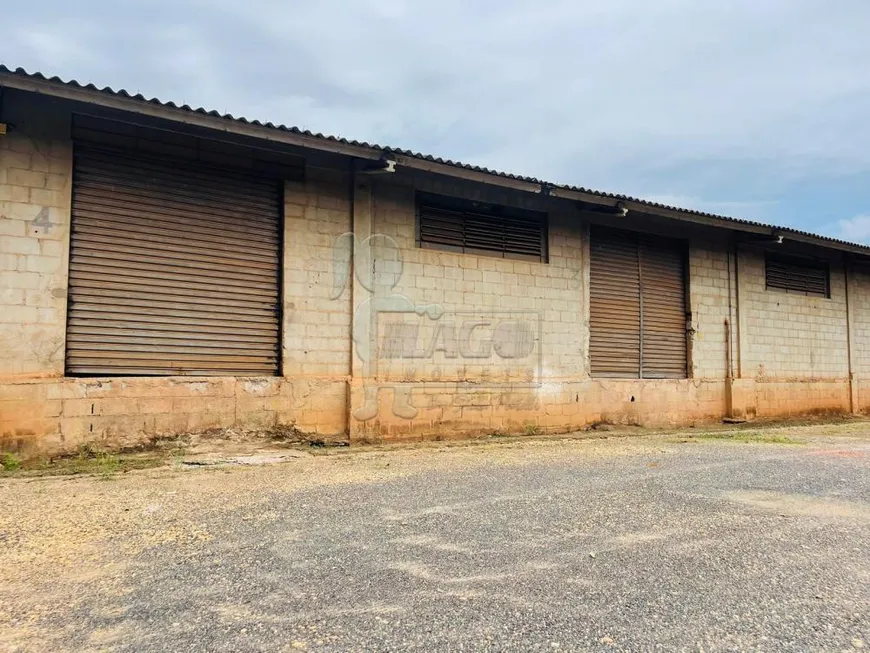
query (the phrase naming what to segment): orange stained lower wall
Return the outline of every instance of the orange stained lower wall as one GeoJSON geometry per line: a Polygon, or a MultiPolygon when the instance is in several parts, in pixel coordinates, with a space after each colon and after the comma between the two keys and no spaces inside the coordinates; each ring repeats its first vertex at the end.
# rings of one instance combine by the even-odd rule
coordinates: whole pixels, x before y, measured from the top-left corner
{"type": "MultiPolygon", "coordinates": [[[[84,442],[108,448],[134,447],[156,438],[220,428],[263,429],[278,426],[294,426],[301,431],[336,440],[362,442],[460,438],[494,434],[528,434],[570,432],[599,422],[657,427],[682,426],[716,422],[727,414],[726,386],[724,380],[587,380],[537,385],[488,386],[469,383],[388,383],[377,388],[375,410],[365,404],[372,390],[342,378],[321,379],[295,378],[168,377],[95,379],[51,378],[0,383],[0,450],[56,452],[74,450],[84,442]]],[[[850,411],[849,379],[801,380],[740,379],[736,400],[743,416],[769,418],[809,413],[850,411]]],[[[870,381],[859,386],[857,410],[870,410],[870,381]]]]}
{"type": "MultiPolygon", "coordinates": [[[[423,438],[445,439],[492,434],[528,434],[569,432],[597,423],[628,424],[652,427],[686,425],[720,420],[725,413],[724,383],[718,380],[586,380],[539,385],[487,386],[471,383],[437,384],[384,384],[379,388],[377,416],[367,421],[351,420],[350,441],[412,440],[423,438]],[[401,393],[403,385],[411,386],[414,407],[419,411],[414,419],[403,418],[395,408],[396,394],[401,393]]],[[[351,398],[353,412],[365,405],[365,389],[360,385],[352,387],[351,398]]]]}
{"type": "Polygon", "coordinates": [[[324,436],[343,436],[346,431],[346,384],[344,380],[314,379],[289,379],[278,377],[165,377],[161,378],[113,378],[109,379],[51,378],[0,384],[0,450],[70,451],[85,443],[94,443],[111,449],[143,444],[155,438],[222,428],[265,429],[281,425],[293,425],[303,431],[324,436]]]}
{"type": "Polygon", "coordinates": [[[772,379],[766,379],[755,382],[757,417],[768,418],[783,417],[807,414],[842,413],[851,411],[849,379],[784,380],[772,379]]]}
{"type": "Polygon", "coordinates": [[[855,385],[855,412],[860,413],[870,413],[870,378],[859,377],[857,374],[854,381],[855,385]]]}

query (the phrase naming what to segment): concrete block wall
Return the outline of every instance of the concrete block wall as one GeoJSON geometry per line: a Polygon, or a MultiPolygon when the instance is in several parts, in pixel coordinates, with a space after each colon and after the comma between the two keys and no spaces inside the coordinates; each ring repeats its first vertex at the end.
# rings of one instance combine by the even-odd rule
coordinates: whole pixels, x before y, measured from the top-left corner
{"type": "MultiPolygon", "coordinates": [[[[729,266],[728,244],[705,239],[696,239],[689,244],[689,273],[690,295],[689,306],[692,317],[692,328],[694,332],[691,340],[690,359],[693,379],[723,379],[726,375],[727,348],[729,343],[725,325],[726,319],[733,323],[735,313],[733,295],[733,258],[729,266]]],[[[734,341],[734,324],[730,340],[734,341]]],[[[735,352],[732,345],[732,357],[735,352]]]]}
{"type": "MultiPolygon", "coordinates": [[[[381,385],[377,417],[351,423],[352,436],[360,439],[438,437],[491,432],[566,430],[585,423],[586,391],[576,384],[588,380],[587,355],[588,338],[585,281],[585,226],[578,212],[570,203],[460,183],[422,178],[390,180],[374,184],[374,217],[372,231],[393,240],[401,260],[401,274],[392,290],[417,307],[437,306],[438,317],[385,314],[386,322],[410,324],[418,348],[435,350],[428,357],[406,358],[377,355],[375,378],[369,382],[381,385]],[[521,261],[480,254],[466,254],[417,247],[415,232],[416,190],[549,212],[549,262],[521,261]],[[492,340],[496,328],[525,330],[535,340],[528,356],[502,358],[492,346],[480,358],[456,354],[461,345],[451,347],[447,333],[461,338],[462,326],[477,321],[488,322],[471,348],[477,351],[486,339],[492,340]],[[393,397],[396,392],[408,391],[417,416],[411,419],[394,414],[393,397]]],[[[356,409],[364,401],[362,391],[355,388],[352,402],[356,409]]],[[[383,334],[385,325],[379,324],[378,333],[383,334]]]]}
{"type": "Polygon", "coordinates": [[[763,379],[846,379],[849,373],[845,281],[842,265],[832,262],[830,274],[831,297],[808,296],[765,287],[765,271],[764,252],[744,247],[740,251],[740,305],[746,329],[742,350],[742,376],[763,379]]]}
{"type": "Polygon", "coordinates": [[[286,184],[285,195],[284,306],[283,377],[222,378],[188,377],[79,379],[64,377],[65,330],[72,167],[72,144],[69,139],[51,138],[26,132],[27,121],[21,120],[22,130],[0,138],[0,347],[0,450],[33,451],[69,451],[87,442],[109,447],[133,446],[156,438],[217,428],[270,428],[289,425],[327,439],[344,439],[347,428],[347,376],[349,372],[350,298],[330,300],[331,251],[334,238],[349,229],[347,176],[313,169],[306,182],[286,184]]]}
{"type": "Polygon", "coordinates": [[[334,298],[334,281],[333,258],[337,240],[352,229],[350,213],[349,182],[347,175],[311,168],[305,182],[286,182],[285,187],[284,268],[284,317],[283,364],[285,375],[344,380],[350,373],[350,341],[351,297],[348,291],[334,298]]]}
{"type": "MultiPolygon", "coordinates": [[[[584,227],[577,212],[567,203],[547,203],[538,198],[493,191],[486,192],[467,185],[422,181],[415,184],[381,184],[376,187],[374,230],[393,238],[398,245],[403,262],[403,271],[394,291],[409,297],[418,305],[438,304],[448,316],[462,312],[528,315],[541,322],[540,347],[544,376],[555,380],[574,379],[587,375],[584,330],[578,326],[585,322],[586,310],[584,303],[584,227]],[[415,240],[415,189],[437,193],[549,212],[549,262],[511,260],[483,254],[464,254],[417,247],[415,240]]],[[[461,370],[471,364],[460,358],[451,366],[447,361],[441,370],[440,380],[466,380],[461,370]]],[[[414,381],[431,380],[431,371],[420,368],[414,381]]],[[[438,321],[431,321],[429,334],[434,334],[438,321]]],[[[483,365],[491,365],[494,359],[490,356],[483,365]]]]}
{"type": "MultiPolygon", "coordinates": [[[[437,321],[411,316],[419,341],[438,340],[438,324],[455,315],[484,315],[488,311],[527,311],[540,321],[540,364],[531,383],[522,383],[523,361],[505,378],[495,354],[480,363],[441,355],[437,345],[429,359],[411,361],[378,359],[379,406],[376,417],[364,423],[352,422],[352,439],[438,437],[499,432],[556,432],[577,429],[599,421],[657,426],[702,422],[720,418],[725,412],[724,386],[726,343],[724,322],[730,312],[728,299],[730,275],[726,249],[711,240],[694,241],[690,253],[690,304],[695,332],[691,345],[692,380],[603,380],[590,378],[588,366],[588,226],[571,204],[503,191],[483,191],[470,185],[419,180],[379,184],[375,191],[375,230],[396,240],[403,264],[402,275],[394,291],[410,298],[415,305],[438,305],[445,312],[437,321]],[[544,211],[549,213],[549,263],[519,262],[481,254],[463,254],[416,247],[415,236],[415,194],[417,190],[544,211]],[[409,419],[393,412],[394,391],[404,385],[418,414],[409,419]]],[[[361,392],[354,392],[354,407],[362,402],[361,392]]]]}
{"type": "Polygon", "coordinates": [[[793,416],[805,414],[827,414],[848,413],[850,409],[850,386],[848,377],[838,378],[793,379],[785,381],[774,379],[759,379],[755,381],[756,417],[771,418],[793,416]]]}
{"type": "Polygon", "coordinates": [[[286,182],[284,194],[285,223],[284,228],[284,248],[282,373],[298,402],[291,420],[300,430],[336,436],[347,432],[347,384],[351,369],[350,325],[352,313],[352,294],[349,287],[337,291],[333,261],[337,240],[351,230],[350,181],[346,173],[319,168],[308,168],[305,182],[286,182]]]}
{"type": "MultiPolygon", "coordinates": [[[[738,371],[742,381],[743,408],[747,416],[772,417],[811,413],[849,412],[853,407],[850,375],[848,314],[844,267],[841,259],[833,256],[830,265],[830,297],[810,296],[766,288],[764,250],[742,245],[738,252],[739,276],[739,360],[738,371]]],[[[855,285],[848,302],[853,305],[870,293],[870,285],[855,285]]]]}
{"type": "Polygon", "coordinates": [[[852,317],[852,331],[851,335],[853,366],[853,378],[856,388],[854,393],[855,401],[855,411],[860,412],[870,412],[870,290],[870,267],[853,265],[848,272],[850,309],[852,317]]]}
{"type": "Polygon", "coordinates": [[[702,230],[689,230],[689,309],[692,317],[689,380],[603,380],[590,378],[588,363],[589,218],[570,202],[437,177],[401,173],[369,178],[362,199],[352,203],[349,173],[309,165],[305,181],[284,184],[282,377],[65,379],[63,367],[72,162],[67,120],[55,118],[49,131],[40,130],[39,113],[27,108],[14,117],[18,130],[0,138],[0,430],[0,449],[70,450],[87,441],[109,447],[137,445],[150,439],[215,428],[267,428],[289,426],[328,438],[365,440],[463,437],[478,434],[571,431],[599,421],[657,426],[713,422],[726,414],[726,319],[732,319],[730,345],[736,377],[732,390],[747,414],[768,417],[806,412],[870,409],[870,271],[856,271],[850,283],[851,331],[854,383],[850,386],[843,265],[833,262],[830,300],[765,289],[763,252],[742,245],[737,261],[730,260],[725,240],[702,230]],[[418,248],[415,236],[415,191],[420,190],[549,212],[549,262],[523,261],[418,248]],[[374,366],[363,366],[357,356],[360,310],[371,296],[352,275],[343,278],[335,263],[336,243],[366,220],[368,233],[381,234],[395,244],[396,253],[381,252],[372,265],[377,277],[390,278],[401,258],[401,275],[386,289],[412,306],[379,316],[390,324],[371,324],[377,334],[401,322],[410,325],[411,347],[432,348],[422,357],[388,356],[383,339],[375,340],[374,366]],[[475,332],[474,345],[489,346],[483,358],[455,354],[462,321],[490,321],[475,332]],[[496,351],[494,328],[506,324],[509,337],[500,345],[531,345],[527,355],[503,356],[496,351]],[[368,402],[367,388],[375,383],[376,417],[355,417],[368,402]],[[413,310],[425,305],[438,307],[437,315],[413,310]],[[401,409],[403,400],[414,410],[413,416],[401,409]]]}
{"type": "Polygon", "coordinates": [[[331,422],[324,414],[341,416],[345,401],[345,387],[321,382],[277,377],[126,377],[122,378],[45,378],[0,382],[0,451],[47,452],[72,451],[85,443],[111,449],[138,446],[156,439],[217,429],[268,430],[294,425],[306,432],[333,440],[344,431],[343,417],[331,422]]]}
{"type": "MultiPolygon", "coordinates": [[[[478,314],[490,309],[527,310],[540,313],[542,366],[536,384],[494,382],[493,374],[464,360],[439,355],[438,345],[428,360],[402,361],[379,359],[377,378],[382,389],[376,419],[351,425],[359,439],[435,437],[505,431],[545,432],[576,429],[597,421],[662,426],[719,420],[729,409],[725,380],[730,353],[739,415],[770,417],[811,412],[839,412],[851,409],[843,266],[832,264],[831,298],[810,297],[766,289],[763,252],[744,247],[735,255],[728,239],[693,235],[689,253],[689,304],[693,332],[690,344],[691,378],[686,380],[603,380],[590,378],[588,370],[588,232],[581,216],[555,201],[495,191],[486,192],[454,183],[417,181],[413,183],[385,183],[376,188],[375,230],[393,238],[400,248],[404,271],[395,291],[409,297],[415,305],[439,305],[447,315],[478,314]],[[415,242],[415,189],[550,212],[550,263],[522,263],[479,254],[461,254],[418,248],[415,242]],[[413,418],[395,414],[393,393],[404,385],[417,412],[413,418]]],[[[417,333],[438,342],[436,325],[418,325],[417,333]]],[[[857,296],[870,296],[870,283],[858,284],[857,296]]],[[[355,407],[363,400],[357,391],[352,401],[355,407]]]]}
{"type": "Polygon", "coordinates": [[[70,143],[13,131],[0,139],[0,352],[0,377],[63,374],[65,336],[65,313],[68,263],[69,212],[72,172],[72,151],[70,143]]]}

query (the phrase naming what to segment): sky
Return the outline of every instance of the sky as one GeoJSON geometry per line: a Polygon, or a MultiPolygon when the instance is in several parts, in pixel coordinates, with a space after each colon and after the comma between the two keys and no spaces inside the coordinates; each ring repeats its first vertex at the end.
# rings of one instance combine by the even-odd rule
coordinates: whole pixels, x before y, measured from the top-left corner
{"type": "Polygon", "coordinates": [[[94,1],[42,0],[6,4],[0,27],[0,62],[7,65],[257,119],[421,152],[514,173],[731,216],[792,227],[870,244],[870,3],[865,0],[323,0],[94,1]]]}

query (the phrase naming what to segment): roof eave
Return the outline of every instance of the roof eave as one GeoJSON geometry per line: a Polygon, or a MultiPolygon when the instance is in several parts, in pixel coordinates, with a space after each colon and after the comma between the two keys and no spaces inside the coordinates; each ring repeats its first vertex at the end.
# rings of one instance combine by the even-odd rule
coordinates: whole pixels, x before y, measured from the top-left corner
{"type": "Polygon", "coordinates": [[[313,150],[371,160],[386,157],[396,160],[397,164],[411,169],[533,193],[541,193],[560,198],[611,207],[620,203],[629,210],[717,228],[756,234],[781,235],[795,241],[870,257],[870,247],[833,239],[796,230],[652,203],[621,195],[612,195],[575,187],[552,184],[535,179],[523,178],[450,161],[444,161],[406,151],[358,143],[303,131],[298,129],[235,117],[132,95],[124,92],[34,75],[18,70],[12,71],[0,64],[0,86],[138,114],[170,121],[313,150]]]}

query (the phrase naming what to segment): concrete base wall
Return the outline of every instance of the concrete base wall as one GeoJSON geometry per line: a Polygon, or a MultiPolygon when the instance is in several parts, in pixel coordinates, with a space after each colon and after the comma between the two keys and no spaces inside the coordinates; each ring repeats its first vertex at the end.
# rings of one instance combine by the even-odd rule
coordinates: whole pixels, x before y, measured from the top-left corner
{"type": "MultiPolygon", "coordinates": [[[[48,378],[0,384],[0,450],[30,453],[72,451],[86,442],[110,449],[144,445],[158,438],[225,428],[252,429],[295,428],[304,433],[335,442],[373,442],[452,439],[497,434],[537,434],[571,432],[600,423],[654,427],[674,427],[718,422],[727,414],[726,385],[722,380],[597,380],[567,381],[531,387],[522,385],[487,387],[472,383],[388,383],[378,387],[378,415],[365,421],[356,418],[353,413],[364,406],[366,390],[362,384],[349,386],[346,380],[300,379],[273,377],[171,377],[167,378],[80,379],[48,378]],[[406,391],[417,413],[413,418],[395,414],[396,392],[406,391]],[[348,392],[352,403],[348,412],[348,392]]],[[[847,379],[803,381],[741,379],[732,384],[735,417],[775,418],[811,413],[842,413],[850,411],[850,386],[847,379]]],[[[870,411],[870,382],[860,387],[861,411],[870,411]]]]}
{"type": "Polygon", "coordinates": [[[126,378],[88,379],[54,378],[0,384],[0,451],[47,452],[73,451],[82,444],[89,443],[112,449],[141,445],[158,438],[222,428],[263,429],[290,427],[331,440],[344,440],[346,431],[346,383],[342,381],[307,380],[270,377],[170,377],[166,378],[126,378]]]}
{"type": "MultiPolygon", "coordinates": [[[[393,403],[398,384],[382,385],[379,392],[379,409],[377,417],[364,422],[351,418],[351,441],[377,442],[387,440],[442,439],[479,435],[559,433],[579,430],[597,423],[636,425],[651,427],[690,425],[721,420],[725,410],[724,384],[720,381],[661,380],[657,381],[584,380],[575,382],[545,383],[536,388],[521,385],[485,388],[474,383],[444,384],[407,384],[419,413],[414,419],[406,419],[395,414],[393,403]]],[[[352,403],[356,408],[362,406],[364,389],[357,386],[352,393],[352,403]]]]}
{"type": "Polygon", "coordinates": [[[859,413],[870,413],[870,377],[863,375],[855,375],[854,380],[854,393],[855,399],[854,412],[859,413]]]}
{"type": "MultiPolygon", "coordinates": [[[[363,422],[351,417],[351,441],[376,442],[391,440],[440,439],[489,434],[529,434],[569,432],[600,423],[661,428],[716,423],[727,415],[726,382],[716,379],[688,380],[587,380],[529,387],[483,388],[477,384],[431,385],[406,383],[419,414],[412,420],[395,415],[393,407],[397,384],[383,384],[378,392],[379,408],[376,418],[363,422]]],[[[735,400],[742,402],[733,415],[749,419],[785,417],[800,414],[843,413],[850,411],[848,380],[792,381],[759,381],[749,379],[736,382],[735,400]]],[[[364,388],[360,386],[351,391],[352,405],[357,408],[363,405],[364,388]]]]}
{"type": "Polygon", "coordinates": [[[834,414],[851,412],[849,379],[821,379],[819,380],[761,380],[756,383],[757,409],[757,416],[764,418],[784,417],[808,414],[834,414]]]}

